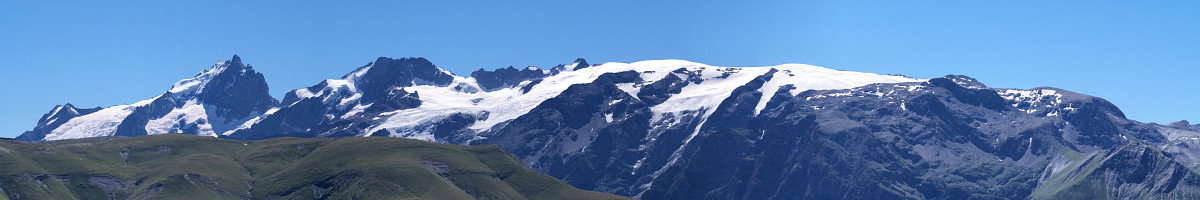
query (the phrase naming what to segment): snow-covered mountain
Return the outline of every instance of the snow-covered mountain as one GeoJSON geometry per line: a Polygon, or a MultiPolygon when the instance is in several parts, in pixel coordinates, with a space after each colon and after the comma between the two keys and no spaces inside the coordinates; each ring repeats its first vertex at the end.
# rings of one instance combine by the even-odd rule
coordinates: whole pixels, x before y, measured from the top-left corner
{"type": "Polygon", "coordinates": [[[1164,126],[1127,119],[1119,108],[1104,99],[1055,88],[1012,89],[992,88],[969,77],[956,75],[927,79],[836,70],[800,64],[754,67],[720,67],[679,60],[659,60],[591,65],[584,59],[546,69],[534,67],[476,71],[465,77],[443,70],[424,58],[379,58],[337,79],[328,79],[306,88],[291,90],[278,105],[268,94],[263,78],[235,57],[192,78],[177,82],[169,92],[149,100],[110,108],[78,109],[68,103],[43,116],[35,129],[21,136],[21,140],[36,141],[113,135],[128,136],[174,132],[238,139],[261,139],[279,137],[334,137],[389,136],[456,144],[496,144],[513,153],[532,168],[580,188],[648,199],[979,199],[1076,198],[1103,188],[1127,190],[1122,198],[1186,197],[1200,194],[1200,179],[1182,169],[1200,169],[1200,126],[1183,121],[1164,126]],[[1139,177],[1164,177],[1163,181],[1148,181],[1139,177]],[[1096,166],[1110,171],[1094,172],[1096,166]]]}
{"type": "MultiPolygon", "coordinates": [[[[781,86],[789,84],[798,85],[794,93],[810,89],[846,89],[873,83],[888,83],[921,81],[912,78],[833,70],[813,66],[793,64],[768,67],[717,67],[679,60],[664,60],[629,63],[613,63],[591,66],[583,59],[577,59],[574,64],[557,66],[549,70],[528,68],[518,71],[512,68],[489,71],[476,71],[472,77],[461,77],[436,67],[424,58],[406,58],[400,59],[381,58],[338,79],[328,79],[308,88],[295,90],[286,95],[281,106],[229,133],[229,137],[242,139],[267,138],[282,134],[296,136],[384,136],[403,137],[442,142],[463,143],[476,139],[487,138],[488,133],[503,128],[505,123],[524,115],[546,100],[558,96],[573,85],[591,83],[609,74],[621,73],[634,74],[619,84],[619,89],[636,98],[643,86],[662,91],[647,91],[639,94],[656,101],[653,111],[657,116],[676,116],[701,115],[695,117],[704,118],[735,88],[765,74],[779,74],[780,78],[765,83],[761,90],[771,94],[781,86]]],[[[766,95],[758,103],[756,109],[763,108],[771,95],[766,95]]]]}
{"type": "Polygon", "coordinates": [[[277,101],[269,95],[268,87],[262,74],[254,71],[251,66],[243,64],[236,54],[231,60],[223,61],[191,78],[182,80],[172,85],[171,89],[158,96],[131,104],[114,106],[106,108],[79,109],[70,104],[57,106],[42,118],[34,129],[23,134],[17,138],[26,141],[56,140],[104,136],[131,136],[180,132],[199,135],[216,136],[231,130],[277,105],[277,101]]]}

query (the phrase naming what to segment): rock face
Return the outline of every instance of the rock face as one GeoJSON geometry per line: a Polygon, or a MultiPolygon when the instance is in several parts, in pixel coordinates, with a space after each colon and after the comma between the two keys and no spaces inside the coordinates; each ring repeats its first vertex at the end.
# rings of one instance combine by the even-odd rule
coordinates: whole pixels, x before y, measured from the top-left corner
{"type": "Polygon", "coordinates": [[[488,71],[481,69],[471,73],[471,77],[473,77],[481,88],[487,90],[492,90],[511,87],[517,85],[526,80],[535,80],[547,76],[548,72],[535,67],[531,67],[519,70],[518,70],[510,66],[506,68],[497,69],[493,71],[488,71]]]}
{"type": "MultiPolygon", "coordinates": [[[[290,91],[277,106],[254,111],[241,123],[214,136],[237,139],[259,139],[285,137],[389,136],[456,144],[494,144],[507,149],[533,169],[580,188],[648,199],[1009,199],[1077,197],[1073,192],[1126,190],[1121,197],[1188,197],[1198,184],[1186,180],[1200,164],[1200,126],[1183,122],[1161,125],[1130,120],[1117,106],[1103,99],[1055,88],[1012,89],[993,88],[962,74],[926,79],[835,70],[796,64],[762,67],[719,67],[678,60],[665,60],[593,65],[582,59],[546,70],[506,68],[493,71],[478,70],[465,78],[440,69],[424,58],[380,58],[338,79],[324,80],[311,87],[290,91]],[[1121,172],[1142,171],[1146,173],[1113,175],[1127,186],[1082,190],[1097,185],[1087,183],[1095,172],[1072,170],[1071,166],[1094,166],[1121,172]],[[1168,182],[1149,182],[1132,176],[1169,178],[1168,182]],[[1137,151],[1139,156],[1122,156],[1127,151],[1137,151]],[[1154,154],[1135,148],[1148,146],[1154,154]]],[[[60,111],[56,107],[29,135],[56,133],[55,119],[78,119],[108,111],[60,111]]],[[[176,112],[179,100],[158,98],[121,108],[154,114],[176,112]]],[[[117,123],[95,129],[139,130],[138,123],[117,123]]],[[[204,126],[177,130],[204,130],[204,126]]]]}
{"type": "Polygon", "coordinates": [[[58,106],[43,117],[43,123],[18,138],[24,141],[36,141],[105,136],[132,136],[168,133],[183,133],[214,136],[230,131],[247,121],[278,105],[277,101],[269,95],[269,89],[263,75],[253,70],[251,66],[242,64],[241,58],[235,55],[231,60],[223,61],[189,79],[182,80],[173,85],[171,89],[156,97],[128,105],[122,105],[106,108],[78,109],[70,104],[58,106]]]}
{"type": "MultiPolygon", "coordinates": [[[[244,119],[250,116],[256,116],[268,109],[277,106],[279,102],[269,95],[269,88],[262,74],[254,71],[251,66],[242,64],[241,59],[235,55],[222,72],[213,74],[196,95],[196,100],[210,107],[222,108],[221,110],[213,111],[213,115],[226,119],[216,123],[240,125],[232,119],[244,119]]],[[[225,131],[215,131],[221,134],[225,131]]]]}

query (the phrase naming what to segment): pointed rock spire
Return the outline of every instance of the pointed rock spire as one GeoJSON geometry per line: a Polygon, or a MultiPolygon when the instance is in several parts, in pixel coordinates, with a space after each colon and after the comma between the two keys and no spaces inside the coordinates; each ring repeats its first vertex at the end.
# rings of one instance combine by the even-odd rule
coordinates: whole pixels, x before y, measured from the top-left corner
{"type": "Polygon", "coordinates": [[[242,63],[240,57],[238,55],[234,54],[231,60],[231,65],[242,65],[242,63]]]}
{"type": "Polygon", "coordinates": [[[574,62],[575,62],[575,68],[572,70],[577,70],[585,68],[590,67],[590,66],[585,59],[581,58],[577,58],[574,62]]]}

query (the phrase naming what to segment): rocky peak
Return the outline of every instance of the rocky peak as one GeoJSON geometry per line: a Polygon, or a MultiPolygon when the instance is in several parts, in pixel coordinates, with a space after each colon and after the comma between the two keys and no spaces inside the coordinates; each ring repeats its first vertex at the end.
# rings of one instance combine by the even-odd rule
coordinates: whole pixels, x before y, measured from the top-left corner
{"type": "Polygon", "coordinates": [[[415,85],[437,85],[442,86],[450,84],[454,80],[453,75],[448,72],[437,67],[432,63],[424,58],[418,57],[412,57],[396,59],[384,57],[379,57],[375,62],[371,63],[362,76],[356,83],[357,87],[363,94],[364,100],[369,101],[373,101],[382,96],[387,95],[388,90],[394,87],[405,87],[415,85]]]}
{"type": "Polygon", "coordinates": [[[198,80],[202,86],[198,90],[198,100],[206,104],[227,109],[231,117],[241,118],[253,113],[260,113],[278,104],[277,100],[270,96],[269,88],[263,75],[247,65],[243,65],[239,56],[234,55],[232,59],[218,64],[212,71],[220,70],[219,72],[203,78],[208,80],[198,80]]]}
{"type": "Polygon", "coordinates": [[[206,75],[212,76],[221,74],[230,73],[244,73],[248,70],[253,70],[243,63],[240,57],[236,55],[233,55],[232,59],[219,62],[210,69],[204,71],[196,76],[199,77],[206,75]]]}
{"type": "Polygon", "coordinates": [[[78,114],[78,112],[75,107],[71,104],[69,103],[65,103],[67,104],[56,106],[49,114],[53,115],[68,114],[66,113],[74,114],[78,114]]]}
{"type": "Polygon", "coordinates": [[[475,78],[480,87],[485,90],[492,90],[509,87],[517,85],[523,81],[528,80],[538,79],[546,76],[546,73],[542,70],[535,67],[530,67],[519,70],[511,66],[510,67],[497,69],[493,71],[488,71],[481,69],[471,73],[471,77],[475,78]]]}
{"type": "Polygon", "coordinates": [[[58,105],[54,107],[51,111],[44,115],[38,122],[38,127],[47,126],[56,123],[60,124],[71,118],[81,115],[72,104],[68,103],[64,105],[58,105]]]}
{"type": "Polygon", "coordinates": [[[1200,132],[1200,124],[1191,124],[1186,120],[1182,120],[1180,121],[1174,122],[1167,125],[1169,127],[1181,129],[1186,130],[1196,131],[1200,132]]]}
{"type": "Polygon", "coordinates": [[[560,64],[550,68],[549,71],[549,75],[553,75],[566,71],[576,70],[586,68],[590,66],[585,59],[581,58],[577,58],[571,65],[566,65],[560,64]]]}
{"type": "Polygon", "coordinates": [[[994,110],[1006,110],[1009,108],[1006,100],[993,90],[986,89],[986,86],[969,77],[958,75],[951,75],[941,78],[928,79],[927,83],[933,86],[944,88],[951,93],[953,97],[963,103],[971,105],[980,106],[994,110]]]}
{"type": "Polygon", "coordinates": [[[213,87],[221,87],[226,86],[228,80],[248,78],[252,79],[261,77],[261,74],[256,72],[250,67],[243,64],[239,56],[234,55],[232,59],[219,62],[208,69],[201,72],[190,78],[181,80],[174,84],[168,92],[180,96],[190,96],[205,92],[205,89],[213,87]]]}
{"type": "Polygon", "coordinates": [[[574,62],[575,64],[575,68],[572,70],[577,70],[585,68],[590,67],[590,66],[585,59],[581,58],[577,58],[574,62]]]}
{"type": "Polygon", "coordinates": [[[1180,121],[1179,121],[1168,124],[1168,126],[1176,128],[1187,128],[1191,125],[1190,124],[1187,120],[1182,120],[1180,121]]]}
{"type": "Polygon", "coordinates": [[[123,120],[115,131],[115,135],[131,136],[169,132],[178,132],[190,134],[219,134],[277,105],[278,101],[270,96],[268,86],[263,75],[244,64],[239,56],[234,55],[232,59],[219,62],[208,69],[191,78],[181,80],[174,84],[172,88],[146,105],[137,107],[123,120]],[[167,121],[160,118],[177,118],[181,116],[205,119],[196,121],[176,120],[167,121]],[[200,130],[200,124],[210,124],[212,130],[200,130]]]}
{"type": "Polygon", "coordinates": [[[973,89],[980,89],[987,88],[989,87],[973,78],[963,75],[948,75],[943,77],[941,77],[951,81],[963,87],[973,89]]]}
{"type": "Polygon", "coordinates": [[[234,54],[231,60],[231,65],[238,65],[238,66],[242,65],[242,63],[240,57],[238,55],[234,54]]]}

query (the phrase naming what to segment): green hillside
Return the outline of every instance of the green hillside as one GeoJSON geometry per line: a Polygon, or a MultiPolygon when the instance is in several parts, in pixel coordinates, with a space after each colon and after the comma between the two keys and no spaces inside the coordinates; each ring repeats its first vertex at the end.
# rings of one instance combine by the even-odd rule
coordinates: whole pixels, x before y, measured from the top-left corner
{"type": "Polygon", "coordinates": [[[25,143],[9,139],[0,140],[0,200],[9,199],[626,199],[619,196],[577,189],[554,178],[531,171],[512,155],[495,145],[465,146],[434,143],[410,139],[377,137],[321,138],[282,138],[254,141],[244,141],[178,134],[168,134],[125,138],[95,138],[35,143],[25,143]]]}
{"type": "Polygon", "coordinates": [[[1057,168],[1051,167],[1057,171],[1040,184],[1029,197],[1033,199],[1095,199],[1099,200],[1114,199],[1200,199],[1200,189],[1194,186],[1200,184],[1200,175],[1189,169],[1155,147],[1135,142],[1131,142],[1122,146],[1107,150],[1093,152],[1085,155],[1073,152],[1067,153],[1072,161],[1057,168]]]}

